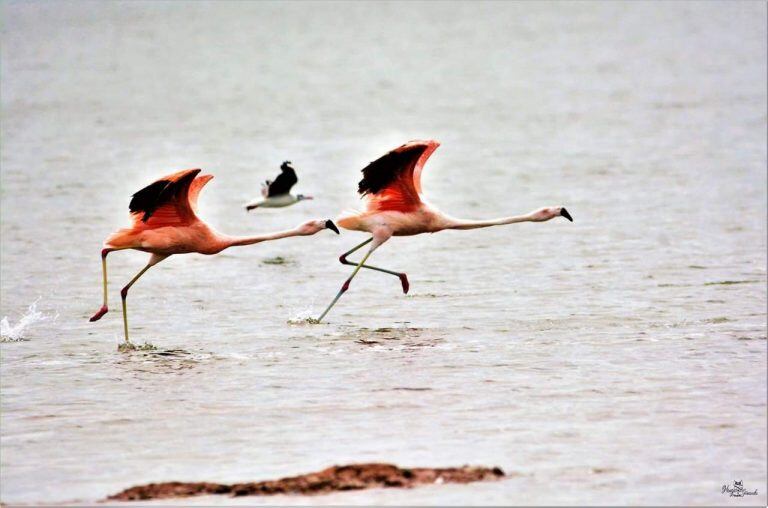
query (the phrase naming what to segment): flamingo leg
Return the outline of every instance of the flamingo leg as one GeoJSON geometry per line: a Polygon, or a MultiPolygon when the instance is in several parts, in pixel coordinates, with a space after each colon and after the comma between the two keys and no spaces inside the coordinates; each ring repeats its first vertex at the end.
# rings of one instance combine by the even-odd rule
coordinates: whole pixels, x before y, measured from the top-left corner
{"type": "Polygon", "coordinates": [[[350,255],[369,243],[373,240],[373,237],[371,237],[340,256],[339,261],[343,264],[350,264],[346,262],[346,256],[350,255]]]}
{"type": "Polygon", "coordinates": [[[317,320],[318,323],[322,321],[322,320],[345,292],[348,290],[350,283],[355,276],[376,247],[372,247],[366,254],[362,260],[356,267],[352,274],[344,283],[342,287],[333,300],[317,320]]]}
{"type": "Polygon", "coordinates": [[[365,266],[365,262],[373,252],[375,250],[389,239],[392,235],[392,231],[387,228],[380,228],[372,232],[372,238],[362,243],[341,257],[344,258],[348,254],[357,250],[366,244],[371,243],[368,251],[362,260],[357,264],[355,269],[349,277],[344,283],[334,299],[316,321],[316,323],[320,323],[340,298],[343,293],[347,291],[352,280],[357,274],[361,268],[365,266]]]}
{"type": "Polygon", "coordinates": [[[119,250],[124,250],[119,248],[105,248],[101,250],[103,280],[103,305],[90,319],[91,322],[98,321],[102,316],[108,312],[108,302],[107,279],[107,262],[106,260],[108,253],[119,250]]]}
{"type": "MultiPolygon", "coordinates": [[[[338,293],[331,303],[317,320],[318,324],[323,319],[328,312],[334,306],[341,296],[349,287],[349,282],[352,278],[351,276],[338,293]]],[[[350,264],[346,257],[366,245],[367,245],[373,241],[373,237],[371,237],[356,247],[353,247],[338,258],[340,263],[346,265],[350,264]]],[[[356,269],[354,273],[358,273],[356,269]]],[[[368,254],[370,254],[369,250],[368,254]]],[[[354,274],[352,274],[353,278],[354,274]]]]}
{"type": "MultiPolygon", "coordinates": [[[[400,279],[404,293],[407,294],[409,289],[409,283],[406,274],[370,265],[360,264],[362,268],[378,271],[396,276],[400,279]]],[[[346,257],[359,249],[374,239],[372,238],[357,246],[340,256],[339,261],[343,264],[353,266],[359,265],[358,263],[347,260],[346,257]]]]}
{"type": "Polygon", "coordinates": [[[153,254],[148,263],[143,269],[138,272],[125,287],[122,288],[121,292],[123,316],[125,341],[127,344],[131,344],[129,339],[127,315],[127,295],[130,288],[147,270],[167,257],[153,254]]]}

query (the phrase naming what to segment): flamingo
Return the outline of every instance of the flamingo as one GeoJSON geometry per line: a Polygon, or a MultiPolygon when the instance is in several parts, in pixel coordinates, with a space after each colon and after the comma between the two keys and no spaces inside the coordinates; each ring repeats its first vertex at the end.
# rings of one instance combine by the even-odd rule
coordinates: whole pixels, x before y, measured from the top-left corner
{"type": "Polygon", "coordinates": [[[250,245],[262,242],[295,236],[313,235],[326,228],[340,233],[332,220],[315,220],[304,223],[293,229],[269,234],[245,237],[228,236],[215,231],[196,215],[198,195],[203,187],[212,179],[213,175],[200,175],[201,169],[188,169],[163,177],[132,195],[129,208],[133,223],[131,227],[118,230],[108,237],[101,252],[103,275],[103,306],[90,318],[91,322],[97,321],[108,312],[107,285],[107,256],[110,252],[131,249],[151,253],[148,264],[135,275],[121,291],[125,341],[127,345],[131,345],[129,338],[126,301],[128,292],[132,285],[150,268],[173,254],[198,253],[209,255],[216,254],[229,247],[250,245]]]}
{"type": "Polygon", "coordinates": [[[339,260],[342,264],[356,266],[351,275],[346,279],[338,293],[321,315],[315,322],[321,322],[338,300],[349,288],[351,282],[361,268],[377,271],[396,276],[400,279],[403,292],[407,294],[409,289],[407,274],[365,264],[371,254],[393,236],[407,236],[436,232],[448,229],[466,230],[524,222],[543,222],[561,216],[572,222],[572,217],[564,207],[544,207],[524,215],[488,220],[466,220],[453,218],[441,212],[427,202],[422,194],[421,177],[423,166],[440,144],[435,140],[414,140],[392,150],[380,158],[372,162],[362,170],[363,178],[358,185],[358,193],[366,199],[366,211],[347,214],[337,218],[338,225],[345,229],[370,233],[371,237],[340,256],[339,260]],[[367,253],[359,263],[349,261],[346,257],[370,243],[367,253]]]}
{"type": "Polygon", "coordinates": [[[312,200],[313,196],[306,196],[302,194],[294,195],[290,194],[290,190],[298,181],[295,171],[290,161],[284,161],[281,166],[281,173],[276,177],[274,181],[267,180],[262,186],[261,192],[262,198],[254,201],[246,205],[246,210],[249,211],[256,208],[276,208],[289,206],[304,200],[312,200]]]}

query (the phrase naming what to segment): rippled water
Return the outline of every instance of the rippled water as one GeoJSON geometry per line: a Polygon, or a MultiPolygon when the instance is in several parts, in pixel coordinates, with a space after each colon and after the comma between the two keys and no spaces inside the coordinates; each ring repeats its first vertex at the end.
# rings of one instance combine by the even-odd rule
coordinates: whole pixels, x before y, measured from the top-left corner
{"type": "MultiPolygon", "coordinates": [[[[406,466],[499,465],[511,476],[494,483],[336,494],[310,500],[317,503],[676,504],[745,504],[721,495],[721,486],[740,479],[766,503],[766,6],[760,3],[388,4],[134,3],[4,3],[2,47],[2,314],[15,324],[37,298],[39,312],[60,317],[27,327],[24,341],[2,343],[2,500],[8,503],[94,501],[136,483],[169,480],[248,481],[297,474],[347,462],[384,461],[406,466]],[[292,324],[297,317],[319,314],[349,272],[336,257],[365,238],[357,233],[323,234],[227,251],[215,257],[176,256],[147,272],[128,298],[133,339],[158,346],[157,352],[122,353],[118,289],[144,264],[145,253],[117,253],[110,256],[111,312],[96,324],[86,320],[100,305],[100,243],[114,229],[127,224],[127,198],[150,180],[180,168],[201,167],[217,176],[201,196],[201,216],[232,235],[277,230],[358,205],[355,189],[361,166],[411,137],[442,141],[424,173],[424,187],[434,204],[453,215],[479,218],[521,213],[543,205],[565,203],[576,220],[392,239],[372,256],[375,264],[408,272],[412,293],[403,297],[398,280],[380,273],[362,273],[323,325],[292,324]],[[298,191],[318,198],[286,209],[246,214],[241,207],[286,158],[300,168],[298,191]]],[[[236,500],[245,503],[307,503],[305,497],[236,500]]]]}

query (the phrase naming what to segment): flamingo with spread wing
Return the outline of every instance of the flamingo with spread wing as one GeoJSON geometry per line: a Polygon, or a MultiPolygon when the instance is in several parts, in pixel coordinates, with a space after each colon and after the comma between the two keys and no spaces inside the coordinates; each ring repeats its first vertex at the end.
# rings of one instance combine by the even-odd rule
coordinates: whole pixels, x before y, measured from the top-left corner
{"type": "Polygon", "coordinates": [[[574,221],[565,207],[545,207],[523,215],[481,221],[456,219],[444,214],[426,202],[422,193],[421,182],[421,173],[425,163],[440,144],[435,140],[419,141],[408,142],[374,161],[362,170],[363,177],[358,186],[358,192],[367,199],[365,211],[340,217],[337,222],[342,228],[370,233],[371,237],[339,257],[341,263],[356,266],[333,300],[317,320],[319,323],[348,289],[351,282],[362,267],[396,276],[401,280],[403,292],[408,293],[409,285],[407,274],[365,264],[370,254],[393,236],[406,236],[436,232],[448,229],[465,230],[524,222],[543,222],[559,216],[574,221]],[[368,251],[359,263],[348,261],[346,257],[369,243],[368,251]]]}
{"type": "Polygon", "coordinates": [[[107,271],[106,257],[111,252],[130,248],[152,254],[147,264],[121,291],[125,339],[126,343],[130,344],[128,329],[126,300],[129,289],[148,269],[174,254],[197,253],[212,255],[230,247],[248,245],[295,236],[313,235],[324,229],[331,229],[338,234],[338,230],[331,220],[315,220],[307,222],[293,229],[269,234],[245,237],[236,237],[218,233],[196,215],[198,197],[201,190],[214,176],[200,174],[200,168],[180,171],[159,179],[133,195],[129,207],[133,223],[131,227],[118,230],[107,238],[101,253],[103,273],[103,305],[89,320],[95,322],[108,312],[107,271]]]}

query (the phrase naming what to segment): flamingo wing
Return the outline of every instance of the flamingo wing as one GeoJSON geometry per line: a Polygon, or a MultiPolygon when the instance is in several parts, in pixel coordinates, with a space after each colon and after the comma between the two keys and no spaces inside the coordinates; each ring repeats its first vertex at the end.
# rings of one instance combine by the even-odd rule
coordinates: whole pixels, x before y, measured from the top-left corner
{"type": "Polygon", "coordinates": [[[202,189],[208,182],[214,178],[214,175],[197,175],[190,185],[189,192],[189,203],[192,210],[195,214],[197,211],[197,203],[198,197],[202,189]]]}
{"type": "Polygon", "coordinates": [[[363,179],[359,182],[358,191],[362,196],[368,196],[367,207],[369,211],[395,211],[408,212],[417,208],[421,203],[421,172],[426,161],[440,144],[436,141],[429,140],[425,141],[411,141],[393,150],[371,163],[363,169],[363,179]]]}
{"type": "Polygon", "coordinates": [[[135,225],[151,228],[170,226],[182,226],[190,224],[197,219],[195,212],[197,205],[197,198],[201,189],[213,177],[209,175],[198,176],[200,169],[191,169],[177,172],[162,178],[135,193],[132,197],[129,207],[135,225]]]}

